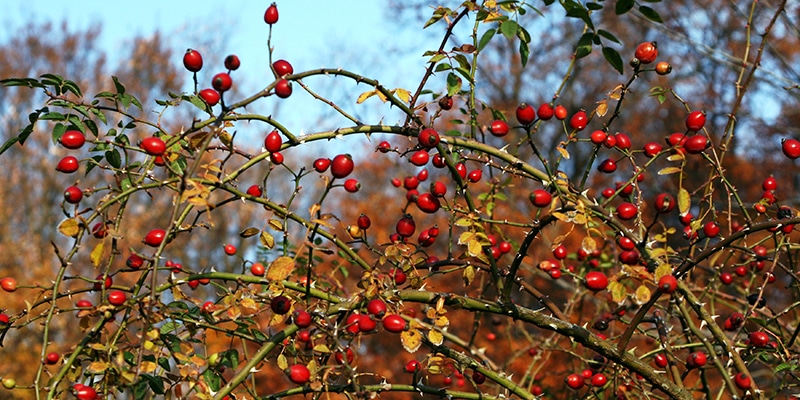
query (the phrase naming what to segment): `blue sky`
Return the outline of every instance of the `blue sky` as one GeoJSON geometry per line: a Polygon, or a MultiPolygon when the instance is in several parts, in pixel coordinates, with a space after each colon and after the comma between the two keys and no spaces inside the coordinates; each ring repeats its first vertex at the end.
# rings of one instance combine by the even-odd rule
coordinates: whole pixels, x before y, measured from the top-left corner
{"type": "MultiPolygon", "coordinates": [[[[263,20],[263,13],[272,1],[239,1],[227,2],[203,0],[193,1],[145,0],[122,2],[83,0],[79,2],[55,1],[12,1],[4,1],[5,14],[0,20],[7,28],[0,39],[31,20],[59,23],[65,19],[71,28],[77,30],[96,24],[102,25],[101,47],[111,55],[111,64],[116,66],[115,53],[126,53],[125,47],[135,35],[148,36],[157,30],[169,36],[178,55],[189,47],[201,50],[205,61],[204,73],[213,74],[215,67],[222,71],[222,61],[227,54],[237,54],[243,62],[237,82],[243,94],[251,93],[263,87],[272,77],[259,75],[267,72],[268,59],[267,46],[268,27],[263,20]]],[[[398,23],[387,23],[385,9],[387,2],[370,0],[277,0],[281,20],[273,28],[272,46],[275,50],[274,57],[289,59],[297,71],[323,67],[341,67],[377,79],[389,87],[413,87],[425,66],[421,55],[428,48],[439,44],[435,41],[424,43],[413,35],[422,35],[420,27],[409,27],[402,32],[404,41],[399,42],[398,23]],[[388,53],[390,62],[384,60],[384,68],[376,68],[378,58],[388,53]],[[395,47],[403,49],[402,54],[394,51],[395,47]]],[[[291,98],[286,101],[285,109],[301,100],[291,98]]],[[[201,87],[209,85],[201,77],[201,87]]],[[[267,113],[273,110],[259,110],[267,113]]]]}

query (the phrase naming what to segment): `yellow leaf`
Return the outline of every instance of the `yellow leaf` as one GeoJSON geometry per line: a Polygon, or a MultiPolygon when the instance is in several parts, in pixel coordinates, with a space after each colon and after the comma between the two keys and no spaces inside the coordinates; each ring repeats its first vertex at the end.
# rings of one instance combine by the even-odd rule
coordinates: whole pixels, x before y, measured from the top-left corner
{"type": "Polygon", "coordinates": [[[635,302],[640,305],[644,304],[645,303],[650,300],[651,294],[651,292],[649,288],[643,285],[636,290],[635,297],[635,302]]]}
{"type": "Polygon", "coordinates": [[[274,230],[279,231],[283,231],[283,224],[281,220],[275,219],[273,218],[268,221],[269,226],[274,230]]]}
{"type": "Polygon", "coordinates": [[[273,315],[269,322],[269,326],[273,327],[279,325],[283,324],[286,319],[288,314],[273,314],[273,315]]]}
{"type": "Polygon", "coordinates": [[[409,103],[411,99],[411,95],[410,91],[407,90],[402,88],[398,88],[393,91],[395,92],[395,96],[399,99],[405,103],[409,103]]]}
{"type": "Polygon", "coordinates": [[[466,231],[468,232],[464,232],[460,235],[457,243],[460,245],[465,244],[471,241],[476,235],[474,232],[472,232],[466,231]]]}
{"type": "Polygon", "coordinates": [[[58,231],[62,234],[69,237],[77,237],[79,230],[79,223],[76,219],[72,218],[61,222],[58,227],[58,231]]]}
{"type": "Polygon", "coordinates": [[[478,256],[482,254],[483,252],[483,247],[480,241],[476,239],[472,239],[474,240],[470,240],[467,244],[468,249],[468,253],[472,256],[478,256]]]}
{"type": "Polygon", "coordinates": [[[361,104],[369,98],[377,94],[377,90],[373,90],[362,93],[357,100],[357,104],[361,104]]]}
{"type": "Polygon", "coordinates": [[[289,275],[290,276],[295,266],[294,260],[290,257],[285,256],[281,256],[274,260],[271,264],[266,274],[266,278],[270,280],[277,280],[281,281],[286,279],[289,275]]]}
{"type": "Polygon", "coordinates": [[[677,161],[684,160],[685,158],[683,154],[679,152],[675,152],[677,153],[672,154],[669,156],[667,158],[668,161],[677,161]]]}
{"type": "Polygon", "coordinates": [[[581,246],[583,250],[584,250],[588,253],[592,253],[597,247],[596,242],[591,236],[587,236],[583,238],[581,246]]]}
{"type": "Polygon", "coordinates": [[[608,105],[606,99],[599,101],[596,110],[595,110],[597,115],[601,117],[605,116],[608,110],[608,105]]]}
{"type": "Polygon", "coordinates": [[[376,90],[376,94],[383,103],[384,101],[384,103],[388,101],[388,99],[386,95],[380,91],[376,90]]]}
{"type": "Polygon", "coordinates": [[[239,308],[240,307],[234,306],[228,308],[226,312],[229,319],[234,321],[238,319],[241,315],[241,312],[239,308]]]}
{"type": "Polygon", "coordinates": [[[274,246],[274,237],[270,234],[264,231],[265,232],[261,232],[261,234],[259,238],[261,243],[264,247],[268,249],[272,249],[274,246]]]}
{"type": "Polygon", "coordinates": [[[436,327],[443,328],[449,325],[449,320],[447,316],[443,315],[440,315],[434,319],[434,324],[436,327]]]}
{"type": "Polygon", "coordinates": [[[612,295],[612,300],[616,303],[620,303],[626,299],[627,293],[626,289],[623,285],[616,281],[609,282],[608,290],[612,295]]]}
{"type": "Polygon", "coordinates": [[[323,344],[319,344],[314,346],[313,351],[319,353],[331,353],[331,351],[329,347],[327,345],[323,344]]]}
{"type": "Polygon", "coordinates": [[[560,212],[552,212],[551,215],[563,222],[571,222],[569,217],[565,214],[560,212]]]}
{"type": "Polygon", "coordinates": [[[658,175],[667,175],[677,173],[681,171],[681,169],[677,167],[667,167],[658,171],[658,175]]]}
{"type": "Polygon", "coordinates": [[[261,231],[258,229],[253,227],[249,227],[240,232],[240,237],[245,238],[247,238],[255,235],[259,233],[261,231]]]}
{"type": "Polygon", "coordinates": [[[689,212],[690,207],[691,203],[690,195],[686,189],[681,187],[678,193],[678,202],[679,214],[684,215],[689,212]]]}
{"type": "Polygon", "coordinates": [[[476,274],[475,270],[473,266],[470,265],[465,268],[463,273],[462,276],[464,280],[466,286],[469,286],[471,283],[475,278],[476,274]]]}
{"type": "Polygon", "coordinates": [[[443,336],[441,332],[435,330],[431,330],[429,331],[428,332],[428,339],[432,344],[437,345],[437,346],[442,344],[443,342],[443,336]]]}
{"type": "Polygon", "coordinates": [[[254,314],[258,311],[258,307],[255,301],[251,298],[243,298],[239,305],[243,314],[246,316],[254,314]]]}
{"type": "Polygon", "coordinates": [[[565,148],[561,147],[557,147],[557,150],[561,155],[564,159],[570,159],[570,155],[568,151],[565,148]]]}
{"type": "Polygon", "coordinates": [[[664,263],[666,264],[661,264],[656,268],[655,273],[655,280],[657,283],[659,279],[664,276],[672,274],[672,269],[671,265],[664,263]]]}
{"type": "Polygon", "coordinates": [[[90,255],[90,259],[92,263],[96,268],[100,265],[104,251],[104,242],[102,241],[95,246],[90,255]]]}
{"type": "Polygon", "coordinates": [[[142,361],[140,365],[139,366],[139,372],[148,374],[156,370],[157,366],[157,364],[153,362],[149,361],[142,361]]]}
{"type": "Polygon", "coordinates": [[[411,329],[401,333],[401,343],[405,350],[411,353],[416,352],[419,348],[421,344],[422,340],[422,335],[420,331],[415,329],[411,329]]]}
{"type": "Polygon", "coordinates": [[[92,374],[100,374],[104,372],[104,371],[108,369],[109,365],[107,362],[100,361],[96,361],[89,364],[86,370],[88,372],[92,374]]]}
{"type": "Polygon", "coordinates": [[[288,363],[287,359],[285,355],[281,353],[281,354],[278,355],[277,360],[277,365],[279,369],[284,370],[288,367],[288,363]]]}

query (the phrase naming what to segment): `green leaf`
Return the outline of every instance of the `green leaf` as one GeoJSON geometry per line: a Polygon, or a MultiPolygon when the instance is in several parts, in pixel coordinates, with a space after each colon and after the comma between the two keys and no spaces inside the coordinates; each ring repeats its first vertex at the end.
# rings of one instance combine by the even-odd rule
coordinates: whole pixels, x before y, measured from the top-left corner
{"type": "Polygon", "coordinates": [[[483,50],[485,47],[495,35],[496,31],[495,29],[489,29],[482,35],[479,41],[478,47],[477,51],[479,52],[483,50]]]}
{"type": "Polygon", "coordinates": [[[63,121],[67,119],[67,118],[64,114],[56,112],[49,112],[47,113],[39,116],[40,121],[41,120],[62,121],[63,121]]]}
{"type": "Polygon", "coordinates": [[[576,58],[582,58],[588,56],[592,51],[592,40],[595,34],[591,33],[584,33],[579,40],[576,50],[576,58]]]}
{"type": "Polygon", "coordinates": [[[620,43],[620,42],[614,35],[607,31],[602,29],[597,30],[597,34],[607,39],[616,43],[620,43]]]}
{"type": "Polygon", "coordinates": [[[68,91],[73,93],[74,94],[78,97],[82,97],[82,93],[78,85],[74,82],[70,80],[65,80],[63,84],[64,88],[68,91]]]}
{"type": "Polygon", "coordinates": [[[40,88],[46,87],[36,79],[32,78],[10,78],[6,79],[0,80],[0,84],[7,87],[22,86],[33,88],[35,87],[40,88]]]}
{"type": "Polygon", "coordinates": [[[449,96],[452,96],[460,92],[462,84],[462,80],[454,73],[450,72],[447,77],[447,91],[449,96]]]}
{"type": "Polygon", "coordinates": [[[513,40],[516,35],[518,29],[518,25],[515,21],[511,20],[506,20],[500,25],[499,29],[502,34],[509,40],[513,40]]]}
{"type": "Polygon", "coordinates": [[[616,15],[621,15],[626,13],[632,9],[635,5],[635,0],[618,0],[616,4],[615,11],[616,15]]]}
{"type": "Polygon", "coordinates": [[[143,380],[147,382],[151,390],[156,394],[162,395],[165,394],[163,381],[161,377],[159,377],[147,374],[142,374],[141,377],[143,380]]]}
{"type": "Polygon", "coordinates": [[[58,141],[66,131],[67,130],[67,126],[59,122],[55,126],[52,132],[51,137],[54,144],[58,142],[58,141]]]}
{"type": "Polygon", "coordinates": [[[660,16],[655,10],[647,6],[641,6],[639,7],[639,11],[648,19],[655,22],[659,23],[663,23],[663,19],[660,16]]]}
{"type": "Polygon", "coordinates": [[[120,153],[115,149],[111,149],[113,150],[108,151],[105,153],[105,157],[109,164],[110,165],[115,168],[120,168],[121,166],[121,158],[120,153]]]}
{"type": "Polygon", "coordinates": [[[602,50],[603,55],[607,62],[621,74],[623,74],[623,62],[621,57],[619,53],[615,49],[608,47],[603,47],[602,50]]]}
{"type": "Polygon", "coordinates": [[[524,41],[520,41],[519,46],[519,50],[521,62],[521,66],[525,67],[528,61],[530,53],[530,51],[528,43],[524,41]]]}
{"type": "Polygon", "coordinates": [[[205,111],[207,107],[207,105],[199,96],[193,95],[189,95],[187,96],[182,96],[183,100],[187,100],[193,105],[201,110],[205,111]]]}
{"type": "Polygon", "coordinates": [[[587,2],[586,5],[587,9],[594,11],[603,9],[603,6],[600,4],[593,2],[587,2]]]}
{"type": "Polygon", "coordinates": [[[121,95],[125,94],[125,87],[121,84],[116,76],[112,76],[112,79],[114,83],[117,93],[121,95]]]}

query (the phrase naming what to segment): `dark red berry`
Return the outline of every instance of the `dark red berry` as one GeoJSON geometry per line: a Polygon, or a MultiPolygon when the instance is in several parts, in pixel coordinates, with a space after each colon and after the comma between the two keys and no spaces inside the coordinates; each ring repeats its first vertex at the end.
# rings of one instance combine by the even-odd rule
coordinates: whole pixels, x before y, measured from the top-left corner
{"type": "Polygon", "coordinates": [[[225,58],[224,63],[224,67],[231,71],[236,70],[238,69],[240,65],[240,61],[237,55],[229,55],[225,58]]]}
{"type": "Polygon", "coordinates": [[[216,90],[221,93],[226,91],[230,89],[232,85],[232,80],[229,74],[222,72],[224,73],[219,73],[215,75],[212,79],[212,87],[216,90]]]}

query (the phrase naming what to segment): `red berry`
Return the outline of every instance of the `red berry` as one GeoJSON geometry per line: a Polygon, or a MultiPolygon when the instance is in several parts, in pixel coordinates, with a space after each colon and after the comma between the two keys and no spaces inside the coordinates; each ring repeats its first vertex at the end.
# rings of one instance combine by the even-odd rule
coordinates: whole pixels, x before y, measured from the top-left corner
{"type": "Polygon", "coordinates": [[[349,175],[353,171],[354,167],[354,163],[351,156],[348,154],[340,154],[335,156],[331,163],[331,172],[334,178],[343,178],[349,175]]]}
{"type": "Polygon", "coordinates": [[[509,126],[505,121],[501,120],[495,120],[489,125],[489,130],[491,134],[497,137],[501,137],[506,135],[509,131],[509,126]]]}
{"type": "Polygon", "coordinates": [[[78,400],[94,400],[98,399],[98,395],[94,388],[81,384],[76,384],[73,386],[74,394],[78,400]]]}
{"type": "Polygon", "coordinates": [[[594,291],[600,291],[605,289],[608,285],[608,279],[605,274],[599,271],[591,271],[586,274],[584,281],[585,285],[588,289],[594,291]]]}
{"type": "Polygon", "coordinates": [[[607,378],[604,374],[600,373],[596,373],[598,374],[594,374],[591,378],[591,385],[595,387],[600,387],[605,386],[607,382],[607,378]]]}
{"type": "Polygon", "coordinates": [[[283,143],[282,138],[280,134],[277,130],[273,130],[265,137],[264,142],[264,147],[268,152],[272,153],[280,151],[283,143]]]}
{"type": "Polygon", "coordinates": [[[617,165],[615,161],[611,159],[607,159],[603,161],[598,165],[598,171],[605,173],[612,173],[617,170],[617,165]]]}
{"type": "Polygon", "coordinates": [[[79,166],[79,162],[77,158],[73,156],[65,156],[57,163],[56,170],[63,173],[72,173],[78,170],[79,166]]]}
{"type": "Polygon", "coordinates": [[[743,373],[739,372],[741,373],[737,373],[734,377],[734,382],[737,387],[742,390],[746,390],[750,389],[752,384],[751,379],[747,374],[743,373]]]}
{"type": "Polygon", "coordinates": [[[763,348],[767,346],[769,342],[769,336],[765,332],[759,331],[755,331],[750,333],[749,337],[750,343],[753,347],[763,348]]]}
{"type": "Polygon", "coordinates": [[[236,246],[232,244],[227,244],[224,246],[224,250],[225,254],[231,256],[236,254],[237,250],[236,246]]]}
{"type": "Polygon", "coordinates": [[[438,101],[439,107],[443,110],[451,110],[454,104],[454,99],[450,96],[442,96],[438,101]]]}
{"type": "Polygon", "coordinates": [[[654,202],[654,207],[658,213],[667,213],[673,210],[675,207],[676,202],[673,196],[667,193],[662,193],[657,195],[654,202]]]}
{"type": "Polygon", "coordinates": [[[573,374],[568,375],[566,379],[567,386],[571,388],[576,390],[581,388],[583,387],[585,383],[585,379],[581,374],[577,374],[573,373],[573,374]]]}
{"type": "Polygon", "coordinates": [[[392,268],[389,272],[389,277],[393,279],[395,285],[399,286],[405,283],[407,278],[405,272],[396,268],[392,268]]]}
{"type": "Polygon", "coordinates": [[[105,238],[108,234],[108,225],[106,222],[102,221],[95,224],[94,224],[91,231],[93,236],[96,238],[100,239],[105,238]]]}
{"type": "Polygon", "coordinates": [[[411,156],[409,160],[413,165],[418,166],[423,166],[427,164],[429,160],[429,154],[427,150],[421,149],[414,152],[411,156]]]}
{"type": "Polygon", "coordinates": [[[693,154],[698,154],[703,152],[709,145],[709,143],[706,137],[702,135],[696,135],[688,138],[684,144],[684,147],[688,153],[693,154]]]}
{"type": "Polygon", "coordinates": [[[420,170],[417,175],[417,178],[420,182],[423,181],[427,180],[429,173],[427,169],[424,168],[420,170]]]}
{"type": "Polygon", "coordinates": [[[122,305],[125,303],[126,299],[126,294],[123,292],[119,290],[116,290],[109,292],[107,296],[108,301],[111,305],[118,306],[122,305]]]}
{"type": "Polygon", "coordinates": [[[666,356],[662,353],[659,353],[655,355],[654,359],[654,363],[660,368],[665,368],[668,364],[668,360],[666,356]]]}
{"type": "Polygon", "coordinates": [[[86,141],[85,137],[81,131],[75,130],[68,130],[60,137],[59,141],[65,148],[70,149],[78,149],[82,147],[86,141]]]}
{"type": "Polygon", "coordinates": [[[619,236],[617,240],[617,242],[619,246],[622,250],[629,251],[633,250],[635,248],[635,244],[633,240],[625,236],[619,236]]]}
{"type": "Polygon", "coordinates": [[[765,191],[769,191],[776,190],[777,188],[777,180],[773,176],[769,176],[763,181],[762,185],[762,189],[765,191]]]}
{"type": "Polygon", "coordinates": [[[690,354],[687,360],[687,366],[690,368],[698,368],[702,367],[706,364],[707,360],[707,356],[704,352],[698,351],[699,352],[694,352],[690,354]]]}
{"type": "Polygon", "coordinates": [[[131,254],[126,261],[127,268],[128,267],[132,269],[139,269],[143,266],[144,262],[144,258],[143,260],[139,255],[135,254],[131,254]]]}
{"type": "Polygon", "coordinates": [[[643,149],[646,156],[650,158],[654,157],[656,155],[660,152],[661,152],[663,147],[659,144],[655,142],[649,142],[644,145],[643,149]]]}
{"type": "Polygon", "coordinates": [[[343,185],[346,191],[352,193],[358,192],[360,189],[361,185],[357,179],[350,178],[345,181],[343,185]]]}
{"type": "Polygon", "coordinates": [[[254,197],[260,197],[263,195],[263,191],[260,185],[252,185],[247,189],[246,194],[247,194],[254,197]]]}
{"type": "Polygon", "coordinates": [[[550,206],[552,199],[552,195],[548,192],[542,189],[536,189],[529,195],[529,199],[532,204],[537,207],[541,208],[550,206]]]}
{"type": "Polygon", "coordinates": [[[319,158],[314,161],[313,166],[316,171],[320,173],[326,172],[331,163],[331,160],[327,158],[319,158]]]}
{"type": "Polygon", "coordinates": [[[703,231],[706,237],[713,238],[717,236],[720,232],[720,228],[717,223],[713,221],[708,221],[703,227],[703,231]]]}
{"type": "Polygon", "coordinates": [[[555,117],[559,120],[565,120],[568,114],[567,109],[562,105],[557,105],[554,109],[554,113],[555,117]]]}
{"type": "Polygon", "coordinates": [[[468,180],[473,183],[479,182],[481,180],[482,176],[482,171],[480,170],[472,170],[468,175],[468,180]]]}
{"type": "Polygon", "coordinates": [[[687,130],[692,131],[698,131],[702,130],[706,121],[706,114],[702,111],[692,111],[686,118],[685,123],[687,130]]]}
{"type": "Polygon", "coordinates": [[[526,126],[531,124],[536,118],[536,113],[534,109],[531,105],[525,103],[521,103],[516,110],[516,117],[518,122],[522,125],[526,126]]]}
{"type": "Polygon", "coordinates": [[[619,218],[623,220],[630,220],[636,217],[638,211],[635,205],[628,202],[624,202],[617,206],[616,211],[619,218]]]}
{"type": "Polygon", "coordinates": [[[538,114],[540,119],[543,120],[547,120],[551,119],[554,115],[554,109],[551,105],[547,103],[542,103],[538,109],[537,114],[538,114]]]}
{"type": "Polygon", "coordinates": [[[188,50],[184,53],[183,60],[184,67],[191,72],[196,72],[200,71],[203,65],[203,60],[201,55],[198,51],[191,49],[186,49],[188,50]]]}
{"type": "Polygon", "coordinates": [[[222,72],[224,73],[219,73],[215,75],[212,79],[212,87],[216,90],[221,93],[226,91],[230,89],[232,85],[232,80],[229,74],[222,72]]]}
{"type": "Polygon", "coordinates": [[[420,363],[416,360],[411,359],[407,362],[404,368],[405,372],[408,373],[417,373],[420,369],[420,363]]]}
{"type": "Polygon", "coordinates": [[[7,277],[0,279],[0,286],[4,291],[8,292],[12,292],[16,291],[18,285],[16,279],[12,277],[7,277]]]}
{"type": "Polygon", "coordinates": [[[800,155],[800,141],[791,138],[789,139],[784,139],[782,142],[782,150],[785,155],[786,156],[791,159],[797,159],[800,155]]]}
{"type": "Polygon", "coordinates": [[[387,307],[384,301],[378,298],[376,298],[371,300],[367,305],[367,311],[371,314],[377,317],[383,317],[387,310],[387,307]]]}
{"type": "Polygon", "coordinates": [[[364,332],[371,332],[375,331],[377,327],[377,323],[370,315],[366,314],[359,314],[358,327],[359,331],[364,332]]]}
{"type": "Polygon", "coordinates": [[[277,96],[284,99],[290,97],[292,93],[292,83],[285,79],[280,79],[276,84],[274,89],[277,96]]]}
{"type": "Polygon", "coordinates": [[[380,151],[382,153],[388,153],[391,149],[391,144],[387,141],[381,141],[376,148],[376,151],[380,151]]]}
{"type": "Polygon", "coordinates": [[[277,76],[280,77],[293,74],[293,67],[287,60],[280,59],[273,62],[273,67],[277,76]]]}
{"type": "Polygon", "coordinates": [[[221,97],[219,93],[215,90],[210,88],[202,89],[198,94],[201,99],[210,106],[213,106],[219,103],[221,97]]]}
{"type": "Polygon", "coordinates": [[[661,289],[665,293],[673,293],[677,288],[677,280],[674,275],[666,275],[661,277],[658,282],[658,288],[661,289]]]}
{"type": "Polygon", "coordinates": [[[158,156],[163,154],[166,150],[166,146],[165,142],[161,139],[156,137],[147,137],[140,142],[141,148],[148,154],[154,156],[158,156]]]}
{"type": "Polygon", "coordinates": [[[237,55],[229,55],[225,58],[224,63],[224,67],[231,71],[236,70],[238,69],[240,65],[240,61],[237,55]]]}
{"type": "Polygon", "coordinates": [[[627,150],[631,148],[631,140],[630,138],[627,134],[619,132],[614,135],[614,137],[616,140],[616,147],[621,150],[627,150]]]}
{"type": "Polygon", "coordinates": [[[672,70],[672,67],[670,63],[664,61],[657,63],[657,64],[655,68],[656,72],[660,75],[665,75],[669,74],[672,70]]]}
{"type": "Polygon", "coordinates": [[[348,347],[347,347],[344,352],[338,350],[335,354],[335,358],[338,364],[345,364],[345,359],[348,365],[353,363],[354,359],[354,352],[348,347]]]}
{"type": "Polygon", "coordinates": [[[357,225],[360,229],[364,230],[368,229],[371,225],[371,221],[369,217],[366,215],[362,213],[357,219],[357,225]]]}
{"type": "Polygon", "coordinates": [[[310,370],[304,365],[300,364],[296,364],[289,367],[286,371],[287,376],[289,377],[290,381],[296,384],[301,385],[309,382],[310,378],[310,370]]]}
{"type": "Polygon", "coordinates": [[[76,204],[80,202],[83,196],[83,193],[81,189],[75,186],[71,186],[66,188],[64,192],[64,198],[66,202],[72,204],[76,204]]]}
{"type": "Polygon", "coordinates": [[[405,330],[407,325],[405,320],[401,316],[397,314],[388,314],[383,318],[382,322],[384,329],[388,331],[388,332],[397,333],[401,332],[405,330]]]}
{"type": "Polygon", "coordinates": [[[566,258],[568,253],[566,247],[563,245],[557,245],[552,251],[553,256],[558,260],[562,260],[566,258]]]}
{"type": "Polygon", "coordinates": [[[152,247],[156,247],[160,246],[166,236],[166,231],[162,229],[153,229],[148,232],[144,239],[145,244],[152,247]]]}
{"type": "Polygon", "coordinates": [[[100,291],[103,287],[106,289],[110,288],[113,284],[113,279],[109,276],[106,277],[104,281],[102,273],[96,276],[95,280],[98,281],[93,284],[93,289],[96,291],[100,291]]]}
{"type": "Polygon", "coordinates": [[[598,145],[604,143],[608,137],[608,134],[604,131],[600,130],[596,130],[590,136],[592,143],[598,145]]]}
{"type": "Polygon", "coordinates": [[[571,117],[570,122],[570,127],[575,130],[581,131],[587,127],[588,121],[588,116],[584,110],[580,110],[571,117]]]}
{"type": "Polygon", "coordinates": [[[253,264],[252,264],[250,270],[251,268],[251,273],[255,276],[264,276],[266,268],[265,267],[262,263],[257,262],[253,264]]]}
{"type": "Polygon", "coordinates": [[[273,2],[267,9],[265,12],[264,16],[264,20],[267,24],[271,25],[275,24],[278,20],[279,19],[279,15],[277,7],[275,3],[273,2]]]}
{"type": "Polygon", "coordinates": [[[430,190],[433,195],[438,197],[442,197],[446,194],[447,190],[446,185],[440,181],[436,181],[431,183],[430,190]]]}
{"type": "Polygon", "coordinates": [[[440,141],[440,137],[437,131],[431,128],[426,128],[419,133],[418,140],[421,146],[428,149],[436,147],[440,141]]]}
{"type": "Polygon", "coordinates": [[[430,214],[434,213],[440,209],[440,201],[437,197],[430,193],[424,193],[417,196],[416,203],[419,209],[424,212],[430,214]]]}
{"type": "Polygon", "coordinates": [[[486,380],[486,376],[482,373],[476,370],[472,372],[472,380],[478,385],[485,383],[486,380]]]}
{"type": "Polygon", "coordinates": [[[637,46],[634,55],[642,64],[649,64],[655,61],[658,55],[657,45],[656,42],[643,42],[637,46]]]}
{"type": "Polygon", "coordinates": [[[283,315],[289,312],[291,308],[291,300],[287,296],[279,295],[271,299],[270,307],[272,311],[276,314],[283,315]]]}
{"type": "Polygon", "coordinates": [[[412,216],[410,214],[406,214],[396,223],[396,233],[402,237],[406,238],[413,236],[416,229],[416,226],[412,216]]]}

